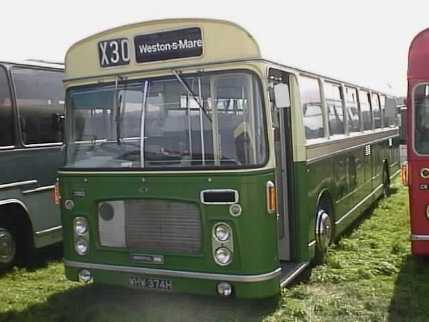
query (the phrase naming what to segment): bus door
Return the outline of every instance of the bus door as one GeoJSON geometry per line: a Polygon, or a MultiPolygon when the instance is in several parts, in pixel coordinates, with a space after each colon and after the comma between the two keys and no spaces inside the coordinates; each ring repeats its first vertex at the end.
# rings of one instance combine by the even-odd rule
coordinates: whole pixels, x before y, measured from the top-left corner
{"type": "Polygon", "coordinates": [[[273,108],[272,110],[274,134],[274,141],[276,160],[276,182],[277,192],[278,230],[279,260],[290,260],[291,256],[290,251],[290,228],[291,200],[289,188],[292,183],[291,173],[292,157],[291,117],[289,97],[289,74],[279,70],[274,69],[270,69],[270,80],[272,81],[273,89],[272,95],[273,101],[273,108]]]}

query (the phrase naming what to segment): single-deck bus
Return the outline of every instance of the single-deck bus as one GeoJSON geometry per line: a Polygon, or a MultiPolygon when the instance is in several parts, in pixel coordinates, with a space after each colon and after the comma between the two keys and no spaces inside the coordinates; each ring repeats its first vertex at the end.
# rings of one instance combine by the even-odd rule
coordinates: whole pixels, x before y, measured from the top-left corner
{"type": "Polygon", "coordinates": [[[279,64],[262,58],[258,44],[250,34],[238,25],[225,21],[198,19],[174,19],[138,23],[109,30],[84,39],[70,48],[66,56],[66,165],[60,172],[60,188],[64,234],[65,271],[68,279],[121,285],[137,288],[252,298],[273,296],[314,260],[324,260],[329,243],[355,220],[370,204],[389,189],[390,179],[399,169],[397,113],[394,98],[375,90],[279,64]]]}
{"type": "Polygon", "coordinates": [[[415,255],[429,255],[429,200],[428,196],[429,192],[429,28],[418,34],[412,42],[409,50],[408,65],[407,126],[408,160],[408,174],[407,183],[409,187],[409,196],[411,223],[411,237],[412,253],[415,255]]]}
{"type": "Polygon", "coordinates": [[[13,62],[0,61],[0,270],[4,270],[12,266],[17,259],[28,259],[32,250],[61,241],[62,237],[60,211],[53,199],[57,168],[63,166],[64,158],[63,144],[64,90],[62,80],[64,76],[62,64],[35,61],[13,62]]]}

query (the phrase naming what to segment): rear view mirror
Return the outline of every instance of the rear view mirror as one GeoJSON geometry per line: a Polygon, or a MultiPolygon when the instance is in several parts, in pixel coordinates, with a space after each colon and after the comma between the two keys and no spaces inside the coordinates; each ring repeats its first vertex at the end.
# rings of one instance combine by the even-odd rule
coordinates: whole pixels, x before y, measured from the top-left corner
{"type": "Polygon", "coordinates": [[[279,83],[275,85],[274,86],[274,92],[275,106],[278,108],[286,108],[290,107],[290,103],[289,86],[285,83],[279,83]]]}

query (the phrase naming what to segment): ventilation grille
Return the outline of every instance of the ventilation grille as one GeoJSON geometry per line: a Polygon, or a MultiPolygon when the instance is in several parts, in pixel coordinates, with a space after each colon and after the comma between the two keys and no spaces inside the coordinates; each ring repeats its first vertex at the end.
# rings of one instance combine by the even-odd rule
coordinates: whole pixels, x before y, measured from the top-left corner
{"type": "Polygon", "coordinates": [[[189,203],[160,200],[129,200],[124,202],[125,209],[126,243],[128,248],[135,250],[154,251],[158,252],[199,253],[201,248],[201,223],[199,209],[196,205],[189,203]]]}

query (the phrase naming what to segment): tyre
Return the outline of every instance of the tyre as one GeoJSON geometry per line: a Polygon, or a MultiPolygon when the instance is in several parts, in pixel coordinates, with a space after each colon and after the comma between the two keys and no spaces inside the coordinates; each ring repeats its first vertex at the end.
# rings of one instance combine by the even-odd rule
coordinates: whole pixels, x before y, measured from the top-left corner
{"type": "Polygon", "coordinates": [[[316,216],[315,231],[316,243],[315,256],[314,260],[315,264],[322,264],[326,262],[328,251],[329,246],[333,240],[334,234],[334,228],[332,219],[333,217],[332,211],[330,205],[329,207],[329,202],[325,202],[321,201],[317,209],[316,216]]]}
{"type": "Polygon", "coordinates": [[[0,228],[0,271],[4,271],[10,268],[15,264],[17,255],[17,246],[15,234],[10,230],[6,228],[0,228]]]}
{"type": "Polygon", "coordinates": [[[383,193],[384,197],[389,197],[391,193],[390,184],[390,179],[386,165],[382,168],[384,168],[383,173],[383,193]]]}

